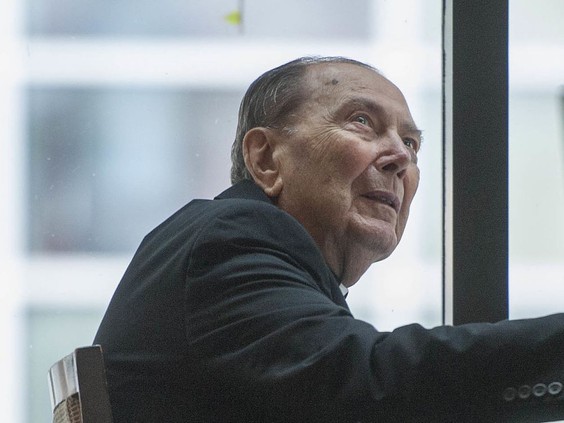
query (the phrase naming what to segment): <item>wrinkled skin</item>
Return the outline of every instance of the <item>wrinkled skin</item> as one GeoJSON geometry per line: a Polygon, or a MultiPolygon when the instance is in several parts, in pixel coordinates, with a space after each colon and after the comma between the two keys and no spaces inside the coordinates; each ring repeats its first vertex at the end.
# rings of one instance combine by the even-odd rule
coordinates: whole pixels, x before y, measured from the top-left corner
{"type": "Polygon", "coordinates": [[[401,90],[373,70],[350,64],[314,64],[308,68],[305,87],[308,91],[308,99],[291,117],[288,126],[279,130],[263,129],[269,141],[270,166],[277,177],[264,178],[258,173],[253,175],[268,195],[274,198],[278,206],[294,216],[307,230],[316,242],[330,267],[345,286],[352,286],[372,264],[389,256],[396,247],[403,233],[409,213],[409,209],[419,182],[417,155],[421,141],[421,132],[417,129],[401,90]]]}

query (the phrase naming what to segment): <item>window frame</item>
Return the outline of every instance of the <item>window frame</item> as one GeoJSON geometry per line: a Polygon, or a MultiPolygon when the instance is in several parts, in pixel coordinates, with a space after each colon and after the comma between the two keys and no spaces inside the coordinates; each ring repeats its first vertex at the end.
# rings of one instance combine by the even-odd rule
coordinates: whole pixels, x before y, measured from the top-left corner
{"type": "Polygon", "coordinates": [[[490,1],[484,0],[468,2],[452,0],[443,0],[443,250],[443,323],[456,325],[472,322],[494,322],[508,318],[508,57],[508,0],[490,1]]]}

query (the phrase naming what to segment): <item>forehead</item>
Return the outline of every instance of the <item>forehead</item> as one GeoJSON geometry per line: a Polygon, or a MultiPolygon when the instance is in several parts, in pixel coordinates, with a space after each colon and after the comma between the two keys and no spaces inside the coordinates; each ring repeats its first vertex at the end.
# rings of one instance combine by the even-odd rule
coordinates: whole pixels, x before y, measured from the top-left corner
{"type": "Polygon", "coordinates": [[[358,65],[346,63],[322,63],[309,66],[307,70],[306,81],[313,89],[323,89],[332,88],[338,90],[339,88],[372,90],[392,95],[397,95],[403,98],[400,90],[390,81],[375,70],[358,65]]]}
{"type": "Polygon", "coordinates": [[[390,102],[407,107],[407,104],[403,95],[399,89],[390,81],[376,71],[359,65],[344,63],[323,63],[310,66],[307,71],[305,79],[306,85],[310,90],[310,98],[318,102],[323,101],[332,102],[349,97],[360,95],[371,97],[379,103],[390,102]]]}

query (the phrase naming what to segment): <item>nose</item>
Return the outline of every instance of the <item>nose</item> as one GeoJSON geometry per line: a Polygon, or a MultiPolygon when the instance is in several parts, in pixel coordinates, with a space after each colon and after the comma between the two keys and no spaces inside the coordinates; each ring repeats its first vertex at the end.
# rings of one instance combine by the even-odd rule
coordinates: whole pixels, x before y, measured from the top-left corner
{"type": "Polygon", "coordinates": [[[375,167],[382,173],[389,173],[396,174],[399,178],[403,178],[406,174],[406,170],[413,161],[412,153],[404,143],[400,136],[395,132],[390,132],[379,140],[378,145],[379,150],[377,158],[374,163],[375,167]]]}

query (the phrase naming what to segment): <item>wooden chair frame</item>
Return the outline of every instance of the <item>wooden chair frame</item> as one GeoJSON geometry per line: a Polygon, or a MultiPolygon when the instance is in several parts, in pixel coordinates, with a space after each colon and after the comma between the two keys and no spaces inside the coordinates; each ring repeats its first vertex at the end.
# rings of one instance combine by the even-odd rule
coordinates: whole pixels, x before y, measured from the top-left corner
{"type": "Polygon", "coordinates": [[[102,350],[99,345],[76,348],[72,353],[57,362],[49,369],[48,376],[51,401],[53,412],[53,423],[112,423],[112,416],[107,386],[102,350]]]}

